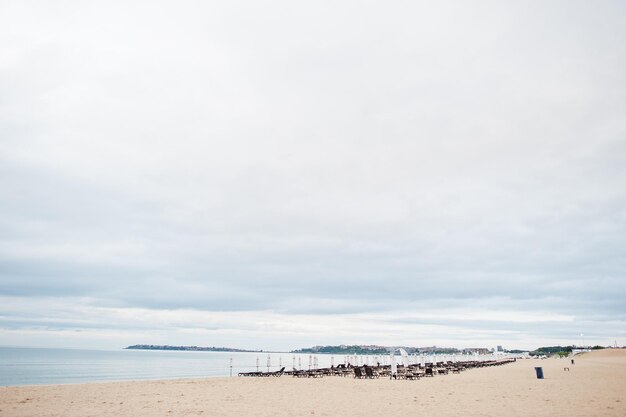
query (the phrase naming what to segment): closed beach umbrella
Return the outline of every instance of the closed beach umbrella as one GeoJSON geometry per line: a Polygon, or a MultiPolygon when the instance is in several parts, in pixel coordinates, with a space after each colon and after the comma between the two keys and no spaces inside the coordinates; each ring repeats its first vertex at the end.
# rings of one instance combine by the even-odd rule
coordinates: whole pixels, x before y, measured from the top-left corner
{"type": "Polygon", "coordinates": [[[401,355],[402,361],[404,366],[407,367],[409,366],[409,361],[408,354],[404,349],[400,348],[399,350],[401,355]]]}
{"type": "Polygon", "coordinates": [[[268,372],[269,372],[271,361],[270,355],[268,355],[267,358],[267,368],[268,372]]]}
{"type": "Polygon", "coordinates": [[[392,352],[390,356],[391,370],[392,376],[397,374],[397,367],[395,355],[395,352],[392,352]]]}

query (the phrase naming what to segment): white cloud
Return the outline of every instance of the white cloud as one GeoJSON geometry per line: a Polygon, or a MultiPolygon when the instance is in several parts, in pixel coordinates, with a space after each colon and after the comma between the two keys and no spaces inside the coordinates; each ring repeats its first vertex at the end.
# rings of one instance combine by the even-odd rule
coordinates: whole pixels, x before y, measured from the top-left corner
{"type": "MultiPolygon", "coordinates": [[[[96,4],[25,1],[1,6],[0,30],[0,293],[20,304],[53,296],[61,304],[28,319],[7,311],[3,320],[13,333],[54,322],[68,326],[85,313],[66,306],[82,296],[117,324],[112,308],[129,315],[127,321],[163,340],[191,332],[219,334],[224,342],[246,345],[250,324],[259,312],[273,311],[270,328],[293,314],[310,324],[301,332],[287,326],[303,343],[330,340],[333,328],[349,339],[410,340],[405,334],[420,334],[419,343],[456,342],[450,335],[481,334],[476,343],[506,336],[523,343],[565,337],[585,316],[599,335],[610,336],[624,319],[626,163],[624,8],[618,1],[594,5],[570,2],[510,4],[326,2],[297,6],[289,2],[201,4],[193,2],[112,2],[96,4]],[[344,322],[346,315],[373,314],[383,321],[387,314],[407,321],[399,327],[382,326],[384,334],[359,330],[364,321],[344,322]],[[197,322],[222,316],[224,310],[238,321],[207,331],[197,322]],[[163,331],[148,325],[159,313],[174,324],[163,331]]],[[[262,331],[269,346],[292,346],[287,331],[262,331]]],[[[103,322],[92,322],[106,332],[114,331],[103,322]]]]}

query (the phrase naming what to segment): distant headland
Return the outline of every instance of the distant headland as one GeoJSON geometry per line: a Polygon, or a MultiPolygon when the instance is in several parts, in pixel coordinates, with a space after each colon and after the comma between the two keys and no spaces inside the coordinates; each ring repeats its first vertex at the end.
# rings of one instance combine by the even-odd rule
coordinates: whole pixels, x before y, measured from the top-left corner
{"type": "MultiPolygon", "coordinates": [[[[291,353],[347,354],[358,355],[375,355],[388,354],[396,349],[400,347],[373,345],[339,345],[337,346],[316,346],[308,348],[303,348],[292,351],[291,353]]],[[[436,347],[438,346],[426,347],[415,347],[401,346],[407,353],[412,354],[420,353],[423,354],[454,354],[466,352],[489,353],[488,348],[473,348],[461,350],[454,348],[436,347]]]]}
{"type": "Polygon", "coordinates": [[[139,345],[135,345],[129,346],[123,349],[148,350],[156,350],[179,351],[196,351],[219,352],[263,352],[263,350],[246,350],[224,347],[212,347],[190,346],[180,346],[158,345],[148,345],[143,344],[139,345]]]}

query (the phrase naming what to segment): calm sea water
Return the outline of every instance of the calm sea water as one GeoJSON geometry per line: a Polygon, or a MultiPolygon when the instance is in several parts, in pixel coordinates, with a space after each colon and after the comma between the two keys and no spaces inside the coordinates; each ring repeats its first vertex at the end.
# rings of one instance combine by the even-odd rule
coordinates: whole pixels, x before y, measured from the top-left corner
{"type": "Polygon", "coordinates": [[[228,376],[231,374],[230,362],[232,357],[232,374],[257,370],[257,362],[259,371],[278,370],[280,365],[290,368],[308,369],[310,359],[314,365],[316,360],[319,367],[330,366],[332,360],[335,364],[345,361],[343,356],[319,355],[310,358],[309,355],[295,355],[287,353],[249,353],[125,350],[102,351],[94,350],[24,348],[0,347],[0,386],[19,385],[77,383],[103,381],[164,379],[228,376]]]}
{"type": "MultiPolygon", "coordinates": [[[[369,356],[317,355],[282,353],[247,353],[133,350],[88,350],[0,347],[0,386],[51,384],[78,383],[103,381],[146,380],[235,376],[240,372],[261,371],[276,371],[283,365],[288,371],[294,367],[298,369],[308,369],[316,367],[327,367],[341,363],[363,364],[388,363],[389,356],[369,356]]],[[[446,356],[431,356],[420,360],[431,362],[456,359],[446,356]]],[[[472,360],[494,359],[490,355],[482,357],[472,357],[472,360]]],[[[420,357],[410,357],[411,363],[419,363],[420,357]]]]}

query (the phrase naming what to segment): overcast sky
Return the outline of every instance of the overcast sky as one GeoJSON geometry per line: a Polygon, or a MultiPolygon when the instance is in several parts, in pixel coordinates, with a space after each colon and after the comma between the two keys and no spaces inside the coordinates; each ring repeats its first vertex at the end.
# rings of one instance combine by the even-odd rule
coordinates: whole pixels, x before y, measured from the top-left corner
{"type": "Polygon", "coordinates": [[[582,343],[626,344],[626,4],[620,1],[455,2],[375,1],[238,1],[0,1],[0,345],[115,348],[137,343],[215,346],[285,350],[320,344],[369,344],[427,346],[535,348],[542,345],[582,343]]]}

